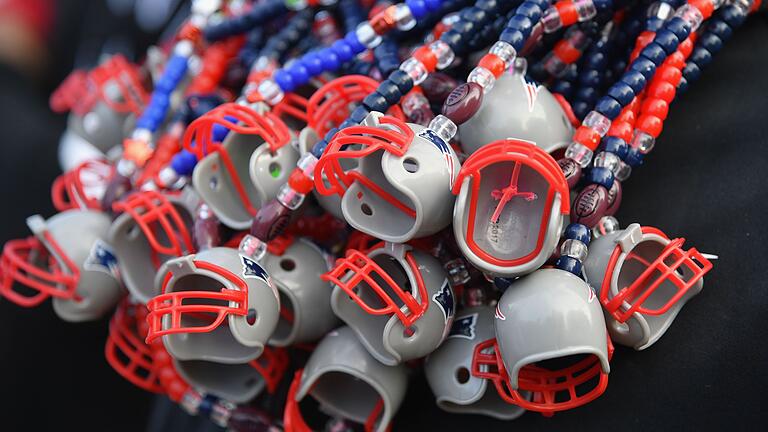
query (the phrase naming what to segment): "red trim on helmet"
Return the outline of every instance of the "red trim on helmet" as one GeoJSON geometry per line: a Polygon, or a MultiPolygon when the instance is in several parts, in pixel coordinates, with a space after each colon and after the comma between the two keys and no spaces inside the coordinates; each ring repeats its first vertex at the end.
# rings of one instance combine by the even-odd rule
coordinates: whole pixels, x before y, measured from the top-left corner
{"type": "Polygon", "coordinates": [[[471,155],[464,163],[451,191],[456,195],[460,193],[464,179],[470,176],[472,180],[469,198],[469,208],[466,232],[466,242],[471,251],[485,261],[498,266],[516,266],[529,261],[541,252],[545,238],[555,193],[559,193],[561,198],[560,209],[561,214],[568,214],[570,210],[569,189],[561,169],[555,160],[547,153],[529,142],[512,139],[495,141],[482,147],[471,155]],[[506,161],[515,161],[515,168],[519,164],[523,164],[532,169],[547,180],[551,187],[547,190],[546,202],[539,227],[538,237],[536,246],[532,252],[525,256],[510,260],[498,259],[484,250],[474,241],[474,232],[477,214],[477,201],[480,189],[482,175],[480,171],[487,166],[506,161]]]}
{"type": "Polygon", "coordinates": [[[10,240],[5,244],[0,262],[0,294],[18,305],[25,307],[35,307],[50,297],[79,301],[80,297],[76,293],[76,288],[79,281],[80,271],[46,230],[43,234],[46,244],[33,235],[24,239],[10,240]],[[25,295],[13,289],[15,282],[37,291],[34,295],[25,295]],[[39,267],[33,262],[36,260],[45,267],[39,267]]]}
{"type": "Polygon", "coordinates": [[[228,315],[246,316],[248,311],[248,286],[244,280],[225,268],[205,261],[192,261],[197,269],[206,270],[218,274],[233,283],[238,289],[222,288],[219,292],[205,291],[192,291],[166,292],[167,287],[173,277],[171,272],[166,274],[162,287],[162,294],[151,299],[147,304],[149,311],[147,318],[149,326],[147,338],[147,343],[167,334],[190,333],[203,333],[210,332],[222,324],[228,315]],[[197,327],[184,327],[181,321],[183,314],[216,314],[215,319],[209,324],[197,327]],[[208,300],[229,301],[229,306],[198,304],[182,304],[187,299],[208,300]],[[171,315],[170,328],[164,328],[162,318],[166,315],[171,315]]]}
{"type": "Polygon", "coordinates": [[[273,107],[272,112],[285,122],[288,118],[292,118],[302,123],[307,124],[308,122],[308,107],[309,101],[302,96],[292,92],[290,93],[286,93],[283,99],[278,104],[273,107]]]}
{"type": "MultiPolygon", "coordinates": [[[[627,255],[626,259],[635,259],[646,265],[646,268],[630,286],[620,288],[617,294],[612,296],[611,291],[611,283],[618,260],[622,252],[620,244],[616,246],[609,260],[600,292],[600,300],[606,310],[619,322],[623,323],[632,316],[635,312],[648,315],[661,315],[667,312],[676,303],[713,267],[712,263],[694,248],[683,252],[682,246],[685,240],[680,238],[670,241],[653,262],[643,262],[642,258],[631,253],[627,255]],[[677,292],[661,307],[654,309],[647,308],[642,306],[645,301],[664,281],[671,281],[677,288],[677,292]],[[691,276],[685,281],[677,272],[683,266],[692,272],[691,276]],[[624,310],[622,305],[625,301],[630,303],[630,307],[624,310]],[[671,265],[664,262],[670,258],[674,260],[671,265]],[[657,277],[653,279],[655,272],[657,277]]],[[[643,235],[655,234],[667,239],[666,235],[658,229],[650,227],[642,227],[643,235]]]]}
{"type": "Polygon", "coordinates": [[[419,297],[418,301],[411,292],[407,292],[394,281],[391,276],[367,255],[355,250],[347,250],[345,258],[338,259],[334,268],[320,277],[322,279],[340,287],[348,295],[366,312],[373,315],[387,315],[394,314],[398,317],[405,327],[410,327],[425,313],[429,305],[429,301],[426,287],[417,263],[410,252],[406,252],[405,259],[414,277],[419,297]],[[378,308],[369,305],[359,296],[357,287],[361,282],[365,282],[386,306],[378,308]],[[378,275],[391,289],[403,303],[406,311],[399,307],[395,301],[373,278],[372,274],[378,275]],[[348,274],[352,275],[348,280],[342,281],[348,274]]]}
{"type": "MultiPolygon", "coordinates": [[[[478,343],[475,347],[472,362],[472,375],[492,381],[499,395],[505,402],[522,407],[527,410],[539,412],[548,416],[557,412],[575,408],[590,402],[600,396],[607,388],[608,374],[602,370],[602,365],[598,356],[590,355],[568,367],[558,370],[548,370],[532,364],[521,367],[518,377],[518,390],[512,389],[506,368],[500,355],[496,338],[478,343]],[[577,395],[577,387],[595,378],[599,377],[596,386],[581,395],[577,395]],[[532,392],[531,400],[526,399],[520,392],[532,392]],[[567,395],[567,400],[559,402],[555,399],[559,395],[567,395]]],[[[613,345],[607,337],[608,355],[610,361],[613,354],[613,345]]]]}
{"type": "Polygon", "coordinates": [[[155,393],[162,393],[163,389],[160,383],[150,348],[144,341],[146,334],[146,322],[147,308],[141,304],[131,304],[126,297],[118,306],[110,322],[109,333],[105,348],[105,354],[107,361],[117,373],[141,389],[155,393]]]}
{"type": "Polygon", "coordinates": [[[195,249],[191,234],[183,219],[167,196],[170,192],[161,193],[153,190],[135,192],[124,200],[113,204],[113,211],[118,212],[122,211],[129,214],[141,230],[155,253],[170,256],[177,257],[193,253],[195,249]],[[166,234],[169,245],[162,245],[156,233],[161,230],[166,234]]]}
{"type": "Polygon", "coordinates": [[[114,174],[115,170],[113,166],[105,161],[99,160],[89,160],[62,174],[54,180],[51,191],[51,195],[54,207],[60,212],[71,209],[101,209],[101,196],[93,196],[88,189],[105,187],[114,174]]]}
{"type": "Polygon", "coordinates": [[[326,196],[336,194],[343,196],[347,189],[356,181],[384,199],[396,208],[411,217],[416,217],[415,211],[356,170],[345,172],[340,163],[340,159],[349,158],[364,158],[380,150],[386,151],[400,158],[405,154],[413,140],[414,133],[406,123],[394,117],[382,116],[379,120],[380,125],[391,125],[395,130],[372,126],[352,126],[339,131],[328,145],[324,153],[317,163],[314,179],[316,190],[322,195],[326,196]],[[362,145],[362,149],[345,149],[351,145],[362,145]],[[320,173],[324,173],[330,187],[325,185],[323,177],[320,173]]]}
{"type": "Polygon", "coordinates": [[[334,79],[321,87],[309,98],[306,109],[308,125],[320,136],[324,136],[330,129],[341,124],[349,115],[354,104],[360,102],[377,88],[378,84],[374,79],[361,75],[349,75],[334,79]]]}
{"type": "Polygon", "coordinates": [[[265,347],[261,355],[256,359],[252,360],[249,364],[258,371],[265,381],[266,389],[270,394],[274,394],[283,377],[288,366],[288,357],[287,350],[283,348],[271,347],[265,347]]]}

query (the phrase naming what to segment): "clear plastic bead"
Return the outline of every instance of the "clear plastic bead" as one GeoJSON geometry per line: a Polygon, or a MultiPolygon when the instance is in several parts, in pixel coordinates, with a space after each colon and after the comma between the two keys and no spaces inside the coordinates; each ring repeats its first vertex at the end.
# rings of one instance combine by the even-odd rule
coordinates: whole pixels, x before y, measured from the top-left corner
{"type": "Polygon", "coordinates": [[[574,141],[570,143],[566,149],[565,153],[565,157],[572,159],[584,168],[588,167],[591,161],[593,154],[592,150],[588,148],[580,143],[574,141]]]}
{"type": "Polygon", "coordinates": [[[196,0],[192,2],[191,8],[192,13],[207,16],[211,15],[221,8],[222,4],[221,0],[196,0]]]}
{"type": "Polygon", "coordinates": [[[173,50],[174,54],[180,56],[189,58],[194,52],[194,45],[191,41],[187,40],[182,40],[177,42],[173,50]]]}
{"type": "Polygon", "coordinates": [[[221,427],[226,427],[232,414],[236,407],[233,403],[223,400],[218,400],[213,406],[211,410],[210,417],[213,423],[214,423],[221,427]]]}
{"type": "Polygon", "coordinates": [[[583,51],[586,47],[592,40],[582,31],[575,27],[572,27],[567,34],[567,38],[571,45],[579,51],[583,51]]]}
{"type": "Polygon", "coordinates": [[[463,259],[457,258],[446,262],[443,266],[447,273],[452,287],[458,286],[464,284],[470,280],[469,272],[465,263],[463,259]]]}
{"type": "Polygon", "coordinates": [[[611,171],[615,173],[621,163],[621,159],[615,154],[610,152],[600,152],[595,155],[594,160],[594,167],[602,167],[610,169],[611,171]]]}
{"type": "Polygon", "coordinates": [[[623,182],[630,177],[632,171],[632,167],[624,162],[620,161],[619,165],[615,171],[613,171],[615,179],[621,182],[623,182]]]}
{"type": "Polygon", "coordinates": [[[696,32],[703,21],[703,16],[699,9],[689,4],[684,4],[675,12],[675,16],[679,17],[685,21],[690,27],[690,33],[696,32]]]}
{"type": "Polygon", "coordinates": [[[647,154],[651,152],[655,144],[655,138],[647,133],[640,131],[636,131],[631,143],[631,147],[636,148],[639,152],[643,154],[647,154]]]}
{"type": "Polygon", "coordinates": [[[179,403],[185,411],[191,415],[197,415],[199,407],[203,399],[203,397],[200,393],[195,390],[191,388],[185,392],[181,399],[179,403]]]}
{"type": "Polygon", "coordinates": [[[130,177],[137,172],[137,166],[133,161],[125,159],[120,159],[117,164],[116,169],[117,173],[125,177],[130,177]]]}
{"type": "Polygon", "coordinates": [[[498,41],[490,48],[489,53],[493,54],[500,58],[505,64],[505,68],[508,69],[511,67],[517,56],[517,53],[514,47],[510,44],[503,41],[498,41]]]}
{"type": "Polygon", "coordinates": [[[647,15],[650,18],[657,18],[661,20],[665,21],[672,16],[674,12],[674,9],[668,2],[656,2],[649,7],[647,15]]]}
{"type": "Polygon", "coordinates": [[[271,79],[266,79],[259,84],[258,89],[259,94],[261,95],[264,101],[273,106],[279,103],[284,97],[284,93],[277,83],[271,79]]]}
{"type": "Polygon", "coordinates": [[[178,173],[170,166],[165,166],[158,174],[158,178],[166,188],[173,185],[178,181],[180,177],[178,173]]]}
{"type": "Polygon", "coordinates": [[[620,229],[619,221],[615,217],[611,216],[603,216],[598,222],[592,229],[593,238],[597,238],[616,231],[620,229]]]}
{"type": "Polygon", "coordinates": [[[562,244],[560,250],[562,256],[567,256],[572,257],[582,262],[585,260],[588,254],[588,246],[579,240],[571,239],[566,239],[562,244]]]}
{"type": "Polygon", "coordinates": [[[612,123],[610,119],[598,112],[593,110],[588,113],[583,122],[584,125],[596,131],[601,137],[605,136],[610,128],[612,123]]]}
{"type": "Polygon", "coordinates": [[[406,73],[413,81],[414,85],[419,85],[425,81],[428,75],[428,71],[424,65],[418,60],[412,57],[411,57],[400,65],[399,69],[406,73]]]}
{"type": "Polygon", "coordinates": [[[573,3],[579,18],[579,22],[583,22],[588,20],[594,17],[597,13],[596,8],[592,0],[574,0],[573,3]]]}
{"type": "Polygon", "coordinates": [[[480,85],[484,89],[484,93],[486,93],[492,89],[495,83],[495,78],[492,72],[482,67],[477,66],[470,73],[467,80],[469,82],[474,82],[480,85]]]}
{"type": "Polygon", "coordinates": [[[318,160],[312,153],[308,152],[301,156],[297,163],[297,167],[301,170],[303,174],[311,180],[315,179],[314,178],[314,171],[317,164],[318,160]]]}
{"type": "Polygon", "coordinates": [[[440,40],[438,40],[433,42],[429,45],[429,49],[434,53],[437,59],[437,69],[441,70],[444,69],[452,64],[455,58],[455,54],[448,44],[440,40]]]}
{"type": "Polygon", "coordinates": [[[277,194],[277,200],[287,208],[291,210],[295,210],[299,208],[304,201],[305,195],[300,193],[289,186],[289,184],[285,183],[280,188],[277,194]]]}
{"type": "Polygon", "coordinates": [[[747,15],[753,4],[753,0],[734,0],[731,4],[736,8],[738,9],[741,15],[747,15]]]}
{"type": "Polygon", "coordinates": [[[517,57],[514,62],[513,69],[514,73],[522,75],[524,75],[527,73],[527,69],[528,65],[527,60],[523,57],[517,57]]]}
{"type": "Polygon", "coordinates": [[[382,41],[382,37],[374,31],[372,27],[369,22],[365,21],[357,26],[355,33],[357,38],[360,43],[364,45],[368,48],[372,49],[378,46],[382,41]]]}
{"type": "Polygon", "coordinates": [[[394,17],[398,29],[403,31],[407,31],[412,29],[416,25],[416,21],[412,14],[410,7],[404,3],[400,3],[395,6],[394,13],[394,17]]]}
{"type": "Polygon", "coordinates": [[[549,52],[543,61],[544,67],[546,71],[550,74],[555,77],[559,77],[563,75],[567,70],[569,65],[561,60],[554,52],[549,52]]]}
{"type": "Polygon", "coordinates": [[[544,13],[541,20],[543,24],[545,33],[552,33],[558,30],[562,27],[562,22],[558,10],[554,7],[549,7],[544,13]]]}
{"type": "Polygon", "coordinates": [[[257,261],[261,260],[265,254],[267,250],[267,243],[261,240],[254,236],[248,234],[244,236],[239,245],[238,250],[248,257],[257,261]]]}
{"type": "Polygon", "coordinates": [[[438,115],[430,121],[428,128],[434,132],[442,139],[447,143],[456,135],[457,129],[457,125],[448,118],[442,115],[438,115]]]}

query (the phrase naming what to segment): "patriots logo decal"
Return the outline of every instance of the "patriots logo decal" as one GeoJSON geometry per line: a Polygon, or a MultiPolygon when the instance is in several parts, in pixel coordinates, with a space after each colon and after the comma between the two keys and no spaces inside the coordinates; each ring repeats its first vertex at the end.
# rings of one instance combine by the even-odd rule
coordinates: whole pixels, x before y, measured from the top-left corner
{"type": "Polygon", "coordinates": [[[449,173],[449,189],[452,188],[455,179],[454,170],[455,167],[454,162],[449,145],[433,131],[429,129],[425,129],[417,135],[426,139],[434,144],[437,149],[441,152],[444,162],[449,173]]]}
{"type": "Polygon", "coordinates": [[[449,286],[447,278],[443,284],[439,291],[432,296],[432,300],[440,307],[443,312],[445,319],[446,323],[453,318],[455,310],[455,303],[454,299],[453,294],[449,286]]]}
{"type": "Polygon", "coordinates": [[[500,320],[505,321],[506,319],[506,318],[500,309],[498,303],[495,310],[495,318],[500,320]]]}
{"type": "Polygon", "coordinates": [[[528,108],[529,112],[532,112],[535,105],[536,98],[541,88],[539,84],[533,81],[528,81],[523,75],[520,78],[523,84],[528,104],[528,108]]]}
{"type": "Polygon", "coordinates": [[[476,335],[476,325],[478,316],[477,312],[469,315],[455,318],[449,333],[448,338],[463,338],[473,340],[476,335]]]}
{"type": "Polygon", "coordinates": [[[269,276],[263,268],[259,263],[245,256],[240,255],[243,266],[242,274],[244,278],[252,278],[261,279],[268,283],[269,283],[269,276]]]}
{"type": "Polygon", "coordinates": [[[118,277],[118,264],[117,259],[112,250],[106,243],[99,239],[97,239],[94,243],[86,260],[83,265],[86,270],[95,271],[100,271],[118,277]]]}

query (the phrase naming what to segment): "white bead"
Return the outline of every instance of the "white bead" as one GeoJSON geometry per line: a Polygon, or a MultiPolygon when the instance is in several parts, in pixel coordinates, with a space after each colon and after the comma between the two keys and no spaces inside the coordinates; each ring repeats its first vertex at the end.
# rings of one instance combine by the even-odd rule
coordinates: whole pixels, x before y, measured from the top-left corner
{"type": "Polygon", "coordinates": [[[589,127],[597,132],[603,138],[611,127],[611,120],[605,116],[598,112],[593,110],[588,113],[583,122],[584,125],[589,127]]]}
{"type": "Polygon", "coordinates": [[[484,93],[486,93],[492,89],[495,83],[495,76],[488,70],[482,67],[477,66],[470,73],[467,80],[469,82],[474,82],[480,85],[484,89],[484,93]]]}
{"type": "Polygon", "coordinates": [[[588,167],[591,161],[593,154],[592,150],[588,148],[580,143],[574,141],[570,143],[566,149],[565,153],[565,157],[572,159],[579,164],[584,168],[588,167]]]}
{"type": "Polygon", "coordinates": [[[194,45],[191,41],[187,40],[178,41],[174,47],[174,54],[180,56],[189,58],[193,54],[194,50],[194,45]]]}
{"type": "Polygon", "coordinates": [[[668,3],[659,1],[654,3],[649,7],[648,11],[647,16],[651,18],[657,18],[665,21],[672,16],[674,12],[674,8],[668,3]]]}
{"type": "Polygon", "coordinates": [[[430,51],[436,55],[437,61],[437,69],[441,70],[451,65],[455,58],[455,54],[448,44],[438,39],[437,41],[432,42],[429,46],[430,51]]]}
{"type": "Polygon", "coordinates": [[[258,87],[258,91],[262,97],[264,101],[273,106],[280,102],[283,98],[284,94],[282,90],[276,82],[270,79],[266,79],[260,83],[258,87]]]}
{"type": "Polygon", "coordinates": [[[288,183],[284,183],[278,191],[276,199],[281,203],[287,208],[291,210],[295,210],[304,202],[305,195],[297,191],[290,187],[288,183]]]}
{"type": "Polygon", "coordinates": [[[400,3],[395,6],[394,13],[394,17],[398,29],[403,31],[407,31],[412,29],[416,25],[416,21],[413,16],[410,7],[403,3],[400,3]]]}
{"type": "Polygon", "coordinates": [[[560,250],[562,256],[567,256],[572,257],[582,262],[587,258],[588,252],[588,246],[579,240],[567,239],[562,244],[560,250]]]}
{"type": "Polygon", "coordinates": [[[517,55],[515,48],[510,44],[503,41],[498,41],[490,48],[489,53],[493,54],[500,58],[505,64],[505,69],[509,69],[512,65],[517,55]]]}
{"type": "Polygon", "coordinates": [[[456,135],[457,129],[457,125],[448,118],[441,114],[438,115],[430,121],[428,128],[434,132],[442,139],[447,143],[456,135]]]}
{"type": "Polygon", "coordinates": [[[399,69],[406,73],[413,81],[414,85],[419,85],[425,81],[428,75],[428,71],[424,65],[420,61],[415,58],[411,57],[400,65],[399,69]]]}
{"type": "Polygon", "coordinates": [[[257,261],[261,260],[261,259],[265,254],[267,250],[267,243],[262,241],[256,237],[248,234],[243,237],[240,243],[238,249],[241,252],[246,256],[257,261]]]}
{"type": "Polygon", "coordinates": [[[631,147],[638,149],[639,152],[643,154],[648,154],[653,148],[655,144],[655,138],[647,133],[640,131],[636,131],[636,132],[632,139],[631,143],[631,147]]]}
{"type": "Polygon", "coordinates": [[[624,162],[620,161],[619,165],[614,172],[614,178],[622,183],[630,177],[632,171],[632,167],[624,162]]]}
{"type": "Polygon", "coordinates": [[[594,156],[594,167],[602,167],[610,169],[615,175],[615,171],[620,166],[621,160],[616,154],[609,152],[600,152],[594,156]]]}
{"type": "Polygon", "coordinates": [[[382,37],[374,31],[372,27],[369,22],[365,21],[357,26],[355,33],[357,38],[360,43],[364,45],[368,48],[372,49],[379,45],[382,41],[382,37]]]}
{"type": "Polygon", "coordinates": [[[308,152],[301,156],[297,163],[297,167],[302,171],[302,173],[312,180],[314,179],[314,170],[318,160],[312,153],[308,152]]]}
{"type": "Polygon", "coordinates": [[[695,32],[699,27],[703,21],[703,16],[699,9],[689,4],[685,4],[676,10],[675,16],[679,17],[685,21],[690,27],[690,33],[695,32]]]}
{"type": "Polygon", "coordinates": [[[594,17],[597,13],[596,8],[592,0],[574,0],[573,3],[579,18],[579,22],[583,22],[588,20],[594,17]]]}

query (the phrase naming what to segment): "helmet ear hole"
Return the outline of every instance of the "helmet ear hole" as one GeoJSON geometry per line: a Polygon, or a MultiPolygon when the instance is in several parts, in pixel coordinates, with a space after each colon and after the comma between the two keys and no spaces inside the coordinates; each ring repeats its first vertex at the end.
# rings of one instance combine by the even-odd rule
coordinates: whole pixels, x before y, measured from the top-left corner
{"type": "Polygon", "coordinates": [[[285,258],[287,259],[282,259],[280,262],[280,266],[282,270],[289,271],[293,271],[296,267],[295,261],[289,258],[285,258]]]}
{"type": "Polygon", "coordinates": [[[417,333],[418,329],[414,326],[407,326],[403,331],[403,337],[407,339],[413,338],[417,333]]]}
{"type": "Polygon", "coordinates": [[[461,367],[456,370],[455,377],[458,383],[461,384],[465,384],[469,381],[470,377],[470,375],[469,370],[465,367],[461,367]]]}
{"type": "Polygon", "coordinates": [[[405,170],[410,173],[414,173],[418,172],[419,168],[419,164],[417,160],[411,157],[404,159],[402,163],[405,170]]]}
{"type": "Polygon", "coordinates": [[[248,310],[248,313],[246,317],[246,321],[249,325],[254,326],[257,320],[257,313],[255,309],[252,308],[248,310]]]}
{"type": "Polygon", "coordinates": [[[268,167],[270,175],[274,178],[279,178],[281,175],[282,171],[282,167],[279,163],[275,162],[271,162],[268,167]]]}
{"type": "Polygon", "coordinates": [[[215,176],[211,176],[209,180],[209,185],[210,189],[214,191],[218,191],[219,187],[219,185],[218,178],[215,176]]]}
{"type": "Polygon", "coordinates": [[[362,203],[361,206],[361,212],[367,216],[373,216],[373,209],[366,203],[362,203]]]}

